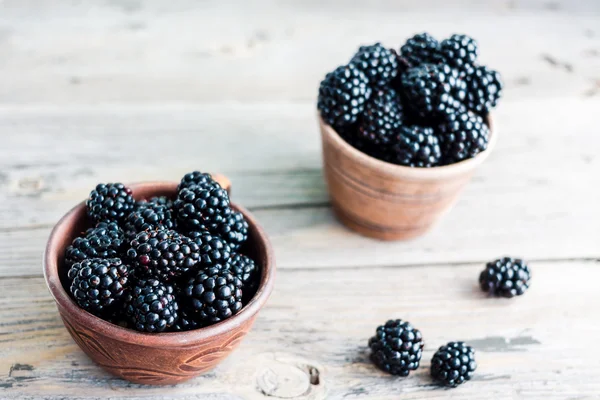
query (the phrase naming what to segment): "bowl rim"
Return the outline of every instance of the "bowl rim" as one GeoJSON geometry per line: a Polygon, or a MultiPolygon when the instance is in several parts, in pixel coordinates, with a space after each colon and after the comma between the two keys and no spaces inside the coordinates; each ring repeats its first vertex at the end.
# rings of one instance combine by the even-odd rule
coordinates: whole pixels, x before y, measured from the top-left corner
{"type": "MultiPolygon", "coordinates": [[[[200,341],[204,341],[234,330],[253,318],[264,305],[268,299],[273,289],[276,269],[273,248],[263,228],[249,211],[235,203],[231,203],[232,207],[238,211],[242,212],[249,225],[255,231],[258,241],[263,245],[266,263],[262,268],[261,280],[257,291],[249,303],[244,306],[240,312],[229,318],[216,324],[199,329],[181,332],[144,333],[122,327],[101,319],[79,307],[63,287],[58,272],[58,258],[62,249],[59,249],[60,239],[84,211],[85,205],[85,199],[67,212],[57,223],[52,230],[48,239],[43,260],[43,270],[46,283],[54,299],[59,307],[59,313],[63,319],[63,311],[69,314],[69,318],[76,319],[82,325],[93,331],[118,341],[137,344],[149,347],[180,347],[184,345],[191,345],[200,341]]],[[[178,183],[169,181],[151,181],[147,182],[139,182],[127,185],[135,194],[136,190],[153,188],[156,193],[175,192],[178,183]]]]}
{"type": "Polygon", "coordinates": [[[355,148],[343,139],[337,131],[323,120],[319,111],[317,109],[317,116],[322,134],[324,140],[328,139],[363,165],[391,176],[395,177],[412,179],[417,180],[433,180],[462,175],[473,170],[483,162],[489,155],[495,146],[497,141],[497,124],[490,114],[485,117],[485,121],[489,128],[490,132],[490,137],[487,149],[479,153],[474,157],[455,163],[447,165],[428,168],[418,168],[399,165],[384,161],[371,156],[355,148]]]}

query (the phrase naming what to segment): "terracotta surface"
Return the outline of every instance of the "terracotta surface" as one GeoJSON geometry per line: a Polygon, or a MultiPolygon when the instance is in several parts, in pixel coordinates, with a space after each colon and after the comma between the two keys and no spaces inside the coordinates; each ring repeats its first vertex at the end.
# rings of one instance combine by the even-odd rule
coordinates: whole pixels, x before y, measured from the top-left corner
{"type": "MultiPolygon", "coordinates": [[[[245,253],[255,259],[262,269],[261,281],[256,295],[238,314],[216,325],[188,332],[149,334],[122,328],[98,318],[78,307],[64,288],[66,271],[62,263],[65,248],[86,227],[85,204],[81,203],[66,214],[53,229],[47,245],[44,261],[44,272],[47,284],[57,304],[60,315],[73,339],[87,355],[106,370],[131,382],[147,384],[173,384],[187,380],[213,368],[236,348],[251,328],[258,312],[264,305],[273,289],[275,270],[275,263],[270,243],[265,233],[253,216],[244,208],[231,204],[235,209],[241,211],[248,221],[250,229],[249,239],[244,249],[245,253]]],[[[146,198],[157,195],[174,195],[178,183],[166,182],[151,182],[130,185],[136,199],[146,198]]],[[[222,176],[216,177],[226,188],[230,186],[222,176]]]]}
{"type": "MultiPolygon", "coordinates": [[[[393,240],[414,238],[428,231],[438,219],[453,206],[463,188],[469,181],[474,171],[487,157],[494,147],[497,138],[496,132],[492,132],[487,150],[470,159],[451,165],[432,168],[413,168],[396,165],[373,158],[352,147],[337,134],[332,127],[324,123],[318,116],[322,138],[324,171],[334,211],[340,220],[348,227],[364,235],[384,240],[393,240]]],[[[494,127],[488,122],[490,129],[494,127]]]]}

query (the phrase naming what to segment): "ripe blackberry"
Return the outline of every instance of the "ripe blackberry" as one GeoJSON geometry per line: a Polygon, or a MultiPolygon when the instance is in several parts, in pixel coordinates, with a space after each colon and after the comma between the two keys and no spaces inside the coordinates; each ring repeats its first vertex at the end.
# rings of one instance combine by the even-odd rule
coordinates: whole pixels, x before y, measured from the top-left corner
{"type": "Polygon", "coordinates": [[[414,67],[427,63],[437,63],[437,59],[439,51],[439,42],[433,37],[427,33],[421,33],[409,38],[400,50],[400,55],[409,62],[410,65],[414,67]]]}
{"type": "Polygon", "coordinates": [[[200,231],[204,230],[215,231],[224,223],[225,218],[229,216],[231,212],[229,196],[226,190],[222,189],[220,185],[214,181],[198,185],[193,185],[182,189],[178,192],[178,196],[174,203],[174,210],[179,226],[189,231],[200,231]]]}
{"type": "Polygon", "coordinates": [[[500,74],[496,71],[483,66],[479,66],[474,68],[473,72],[467,75],[465,79],[467,87],[467,98],[466,102],[469,109],[483,116],[487,115],[497,104],[501,95],[503,86],[500,74]]]}
{"type": "Polygon", "coordinates": [[[471,71],[477,60],[479,52],[477,42],[472,38],[466,35],[453,34],[450,38],[444,40],[440,43],[439,56],[440,61],[447,64],[456,69],[467,72],[471,71]]]}
{"type": "Polygon", "coordinates": [[[471,379],[472,376],[477,366],[473,349],[462,342],[451,342],[446,345],[439,348],[432,358],[431,367],[431,375],[433,379],[446,386],[455,387],[471,379]]]}
{"type": "Polygon", "coordinates": [[[526,262],[521,259],[517,259],[505,257],[491,262],[487,263],[486,267],[481,273],[479,279],[480,286],[483,291],[496,295],[509,298],[521,295],[529,288],[531,276],[530,270],[526,262]]]}
{"type": "Polygon", "coordinates": [[[406,103],[416,115],[422,118],[438,117],[452,114],[465,107],[461,102],[465,99],[466,93],[466,84],[461,78],[460,80],[458,71],[445,64],[423,64],[420,66],[409,69],[402,77],[402,85],[407,102],[406,103]]]}
{"type": "Polygon", "coordinates": [[[364,110],[365,104],[371,95],[371,90],[367,76],[353,64],[341,66],[326,75],[320,85],[318,99],[318,108],[324,121],[335,128],[346,126],[353,124],[357,121],[359,116],[364,110]]]}
{"type": "Polygon", "coordinates": [[[200,255],[199,266],[201,268],[215,267],[222,270],[231,256],[231,247],[225,240],[218,236],[205,231],[200,232],[190,232],[188,236],[198,247],[200,255]]]}
{"type": "Polygon", "coordinates": [[[172,207],[172,201],[165,197],[156,197],[147,201],[143,201],[138,203],[135,210],[128,215],[123,225],[125,234],[129,241],[133,240],[137,234],[143,231],[153,230],[158,228],[173,229],[177,226],[174,217],[172,207]]]}
{"type": "Polygon", "coordinates": [[[135,201],[132,195],[132,190],[120,183],[109,183],[105,184],[98,184],[95,189],[90,194],[86,202],[87,210],[87,214],[94,222],[111,221],[121,221],[132,211],[135,205],[135,201]]]}
{"type": "Polygon", "coordinates": [[[202,173],[198,171],[195,171],[185,174],[177,188],[178,193],[182,188],[187,188],[193,185],[200,185],[202,186],[216,184],[217,182],[213,180],[211,174],[207,173],[202,173]]]}
{"type": "Polygon", "coordinates": [[[242,307],[242,284],[241,280],[226,269],[212,268],[207,268],[199,272],[195,277],[191,278],[183,288],[182,295],[184,299],[187,310],[193,314],[195,319],[203,324],[207,324],[219,322],[228,318],[240,311],[242,307]]]}
{"type": "Polygon", "coordinates": [[[487,148],[490,132],[482,117],[469,111],[448,115],[446,120],[440,124],[438,130],[445,164],[449,164],[461,161],[465,159],[473,157],[487,148]]]}
{"type": "Polygon", "coordinates": [[[394,50],[386,48],[379,43],[376,44],[368,46],[361,46],[358,51],[351,60],[350,63],[354,65],[365,74],[372,87],[383,87],[389,84],[393,78],[398,74],[398,60],[397,55],[394,50]]]}
{"type": "Polygon", "coordinates": [[[103,259],[97,258],[91,258],[73,264],[68,272],[68,278],[71,282],[70,291],[78,305],[84,309],[96,315],[100,315],[118,304],[123,297],[124,292],[128,285],[129,268],[118,258],[103,259]]]}
{"type": "Polygon", "coordinates": [[[174,289],[171,285],[166,285],[155,279],[150,279],[146,280],[140,280],[132,289],[126,300],[126,313],[131,323],[138,331],[153,332],[161,332],[174,325],[178,319],[178,312],[179,306],[174,295],[174,289]]]}
{"type": "Polygon", "coordinates": [[[414,125],[412,126],[402,126],[394,138],[386,160],[396,164],[413,167],[430,167],[438,165],[441,159],[441,153],[438,136],[435,133],[433,128],[414,125]]]}
{"type": "Polygon", "coordinates": [[[192,330],[200,328],[204,326],[194,318],[196,317],[192,314],[190,315],[186,310],[182,309],[178,311],[178,319],[172,327],[172,331],[179,332],[192,330]]]}
{"type": "Polygon", "coordinates": [[[132,262],[136,272],[139,276],[160,279],[166,282],[169,282],[186,273],[200,261],[201,257],[200,247],[195,241],[172,230],[164,229],[160,229],[152,231],[139,233],[130,243],[130,248],[127,252],[127,256],[132,262]]]}
{"type": "Polygon", "coordinates": [[[411,370],[416,370],[419,366],[424,345],[420,331],[414,328],[409,322],[398,319],[387,321],[385,325],[379,326],[376,331],[376,335],[369,340],[369,346],[371,350],[371,359],[377,367],[393,375],[408,376],[411,370]]]}
{"type": "Polygon", "coordinates": [[[241,212],[233,212],[222,221],[224,222],[219,227],[218,231],[221,237],[228,242],[231,250],[235,251],[247,240],[248,236],[249,225],[241,212]]]}
{"type": "Polygon", "coordinates": [[[363,136],[359,134],[357,125],[351,125],[347,127],[337,128],[337,132],[345,141],[358,150],[368,155],[375,156],[381,149],[375,146],[363,136]]]}
{"type": "Polygon", "coordinates": [[[371,145],[380,148],[386,147],[390,142],[399,129],[403,122],[404,116],[400,99],[396,91],[390,88],[377,90],[365,106],[365,110],[360,120],[358,127],[358,136],[371,145]]]}
{"type": "Polygon", "coordinates": [[[79,237],[73,240],[72,244],[66,248],[65,257],[66,266],[69,267],[75,263],[91,258],[111,258],[119,256],[120,251],[124,242],[124,236],[123,232],[115,222],[100,222],[93,228],[88,229],[83,237],[79,237]]]}
{"type": "Polygon", "coordinates": [[[241,280],[242,284],[242,289],[245,300],[249,300],[254,295],[259,283],[260,273],[254,261],[250,258],[241,254],[233,253],[230,258],[227,265],[231,272],[241,280]]]}

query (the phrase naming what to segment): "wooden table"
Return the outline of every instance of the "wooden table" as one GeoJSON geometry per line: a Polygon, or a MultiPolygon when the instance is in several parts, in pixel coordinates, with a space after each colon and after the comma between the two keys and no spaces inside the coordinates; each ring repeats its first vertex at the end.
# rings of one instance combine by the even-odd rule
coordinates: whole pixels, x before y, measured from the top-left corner
{"type": "Polygon", "coordinates": [[[266,398],[329,399],[591,399],[600,397],[600,188],[600,4],[597,0],[457,2],[415,0],[364,2],[260,1],[248,2],[144,1],[138,0],[91,2],[3,0],[0,9],[0,399],[261,399],[266,398]],[[240,349],[213,372],[175,387],[149,387],[130,384],[106,374],[82,353],[64,329],[42,278],[41,257],[51,226],[99,181],[174,180],[193,169],[224,172],[232,179],[234,200],[249,207],[266,227],[275,247],[279,271],[275,293],[240,349]],[[480,41],[482,61],[502,71],[506,84],[505,98],[495,114],[500,138],[497,148],[472,181],[453,211],[428,235],[410,242],[384,243],[359,237],[333,219],[321,172],[320,145],[315,115],[317,85],[327,71],[347,61],[358,45],[379,40],[396,47],[409,35],[426,29],[441,38],[456,31],[468,32],[480,41]],[[427,344],[421,368],[406,379],[381,374],[368,360],[367,341],[377,325],[391,318],[405,318],[421,329],[427,344]],[[533,284],[526,296],[510,300],[486,298],[477,287],[477,276],[486,261],[506,254],[526,257],[533,271],[533,284]],[[443,390],[432,383],[427,372],[434,349],[450,340],[465,340],[476,348],[479,367],[473,381],[455,390],[443,390]]]}

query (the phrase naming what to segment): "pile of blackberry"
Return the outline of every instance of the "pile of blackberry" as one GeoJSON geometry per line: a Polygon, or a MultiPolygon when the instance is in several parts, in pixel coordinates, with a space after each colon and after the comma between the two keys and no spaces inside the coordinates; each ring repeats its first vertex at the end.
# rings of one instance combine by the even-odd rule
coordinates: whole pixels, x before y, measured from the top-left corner
{"type": "Polygon", "coordinates": [[[208,174],[195,171],[183,176],[174,198],[162,197],[134,200],[131,190],[121,183],[100,184],[91,192],[86,204],[90,227],[66,249],[64,263],[67,270],[68,288],[75,302],[82,308],[99,317],[116,324],[145,332],[184,331],[205,327],[224,320],[238,313],[255,294],[260,278],[260,267],[245,253],[249,227],[244,215],[231,207],[228,192],[208,174]]]}
{"type": "Polygon", "coordinates": [[[359,150],[369,155],[394,164],[425,168],[451,164],[473,157],[487,148],[490,134],[486,119],[488,114],[497,104],[502,92],[500,73],[478,63],[479,48],[476,41],[469,36],[456,34],[440,42],[426,32],[412,37],[397,52],[378,43],[370,46],[361,46],[346,66],[341,66],[326,75],[319,88],[318,107],[322,119],[336,130],[344,140],[359,150]]]}

